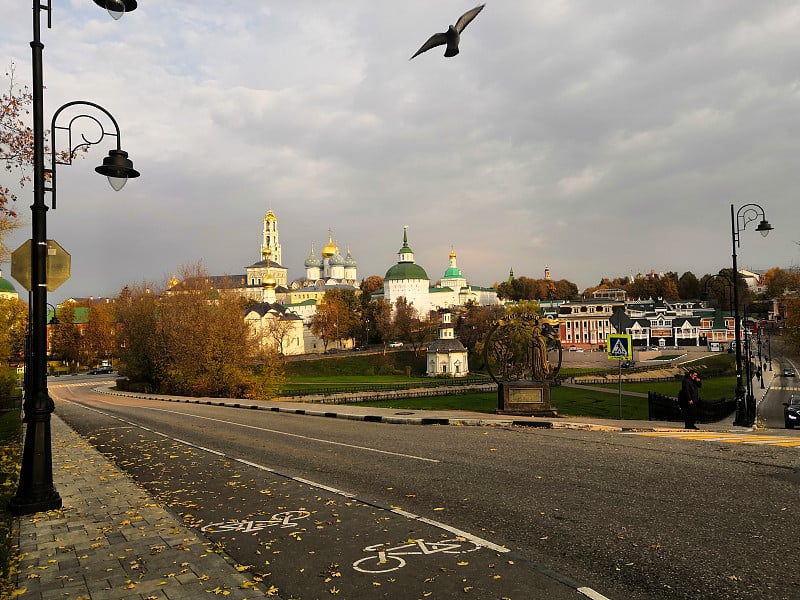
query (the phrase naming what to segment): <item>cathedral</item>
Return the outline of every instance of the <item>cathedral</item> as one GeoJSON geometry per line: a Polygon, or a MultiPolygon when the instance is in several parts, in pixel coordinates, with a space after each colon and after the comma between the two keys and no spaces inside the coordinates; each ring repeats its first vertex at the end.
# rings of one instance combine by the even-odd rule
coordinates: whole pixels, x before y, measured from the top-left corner
{"type": "Polygon", "coordinates": [[[398,262],[387,270],[384,279],[384,288],[372,294],[373,299],[383,298],[394,306],[400,296],[416,308],[421,318],[427,318],[431,311],[467,305],[471,301],[480,305],[492,305],[500,303],[495,289],[470,285],[457,265],[457,256],[453,248],[449,255],[449,266],[442,277],[433,286],[424,268],[416,263],[413,252],[409,246],[406,225],[403,235],[403,244],[398,253],[398,262]]]}

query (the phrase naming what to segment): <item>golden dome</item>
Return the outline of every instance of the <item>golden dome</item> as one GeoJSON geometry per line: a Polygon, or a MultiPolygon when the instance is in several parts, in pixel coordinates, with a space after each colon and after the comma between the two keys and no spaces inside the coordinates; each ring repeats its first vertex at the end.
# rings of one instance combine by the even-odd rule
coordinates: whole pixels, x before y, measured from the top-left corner
{"type": "Polygon", "coordinates": [[[277,283],[276,279],[275,279],[270,276],[265,277],[262,282],[262,287],[266,289],[274,289],[277,287],[277,283]]]}
{"type": "Polygon", "coordinates": [[[277,219],[271,208],[270,208],[266,214],[265,217],[265,221],[277,221],[277,219]]]}
{"type": "Polygon", "coordinates": [[[332,240],[332,236],[329,235],[329,239],[328,242],[321,252],[323,258],[330,258],[339,253],[339,249],[336,245],[332,240]]]}

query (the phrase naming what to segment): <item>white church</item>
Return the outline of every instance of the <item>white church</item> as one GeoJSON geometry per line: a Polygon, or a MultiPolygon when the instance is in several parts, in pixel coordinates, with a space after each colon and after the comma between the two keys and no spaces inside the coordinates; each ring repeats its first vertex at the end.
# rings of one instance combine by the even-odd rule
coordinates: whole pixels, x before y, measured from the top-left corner
{"type": "Polygon", "coordinates": [[[501,303],[494,288],[484,288],[470,285],[458,267],[456,253],[452,248],[449,257],[449,266],[441,279],[432,286],[425,269],[416,263],[413,252],[409,246],[406,225],[403,235],[403,244],[398,253],[398,262],[387,270],[384,279],[384,288],[372,294],[373,299],[383,298],[393,305],[402,297],[416,308],[421,318],[427,318],[430,312],[445,308],[464,306],[470,301],[483,305],[492,305],[501,303]]]}

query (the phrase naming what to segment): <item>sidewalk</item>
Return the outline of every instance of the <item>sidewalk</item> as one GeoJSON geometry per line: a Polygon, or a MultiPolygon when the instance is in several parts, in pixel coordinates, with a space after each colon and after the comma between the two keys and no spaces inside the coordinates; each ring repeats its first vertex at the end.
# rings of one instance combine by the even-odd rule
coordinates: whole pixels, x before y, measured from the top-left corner
{"type": "MultiPolygon", "coordinates": [[[[51,421],[54,478],[64,505],[61,510],[21,517],[18,521],[21,558],[17,585],[24,600],[193,600],[211,595],[221,595],[232,600],[265,597],[266,586],[251,581],[224,556],[215,552],[209,541],[184,525],[54,414],[51,421]]],[[[461,411],[419,411],[348,405],[326,405],[276,401],[255,403],[230,400],[121,393],[104,386],[104,393],[174,402],[206,404],[372,422],[427,425],[500,426],[514,425],[544,428],[607,431],[659,431],[682,430],[681,423],[570,417],[564,418],[518,417],[461,411]]],[[[745,431],[727,421],[703,425],[703,429],[719,431],[745,431]]],[[[767,391],[758,390],[759,401],[767,391]]]]}

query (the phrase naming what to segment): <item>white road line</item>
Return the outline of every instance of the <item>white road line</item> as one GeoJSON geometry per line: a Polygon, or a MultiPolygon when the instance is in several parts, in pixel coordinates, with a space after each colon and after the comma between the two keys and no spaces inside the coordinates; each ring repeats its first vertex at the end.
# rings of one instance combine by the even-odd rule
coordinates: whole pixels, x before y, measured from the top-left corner
{"type": "Polygon", "coordinates": [[[582,594],[593,600],[611,600],[603,595],[590,588],[585,587],[577,588],[577,591],[582,594]]]}
{"type": "Polygon", "coordinates": [[[139,407],[150,410],[194,418],[229,425],[275,434],[316,442],[372,452],[427,462],[436,463],[440,463],[439,459],[434,459],[374,448],[338,442],[296,434],[245,424],[214,418],[195,415],[178,411],[157,408],[139,407]]]}

